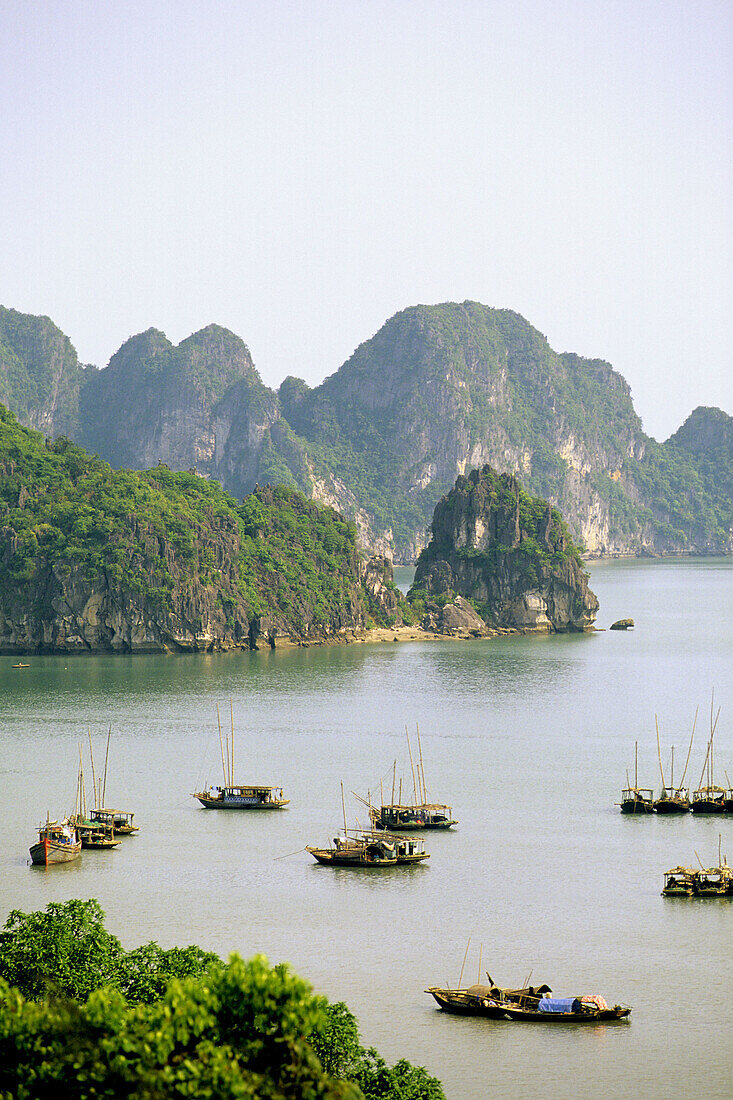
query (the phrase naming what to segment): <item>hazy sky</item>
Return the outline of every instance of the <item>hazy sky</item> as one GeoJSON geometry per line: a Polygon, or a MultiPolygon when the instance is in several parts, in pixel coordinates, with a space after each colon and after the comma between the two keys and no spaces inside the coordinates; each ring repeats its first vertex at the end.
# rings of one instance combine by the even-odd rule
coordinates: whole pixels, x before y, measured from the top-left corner
{"type": "Polygon", "coordinates": [[[265,382],[275,387],[290,373],[317,384],[396,312],[412,304],[471,299],[518,311],[545,334],[554,348],[607,359],[627,378],[647,432],[665,439],[699,403],[733,410],[733,141],[733,5],[725,0],[580,0],[297,0],[203,1],[0,0],[0,304],[51,317],[72,340],[82,360],[102,366],[129,335],[155,325],[177,342],[212,321],[243,337],[265,382]]]}

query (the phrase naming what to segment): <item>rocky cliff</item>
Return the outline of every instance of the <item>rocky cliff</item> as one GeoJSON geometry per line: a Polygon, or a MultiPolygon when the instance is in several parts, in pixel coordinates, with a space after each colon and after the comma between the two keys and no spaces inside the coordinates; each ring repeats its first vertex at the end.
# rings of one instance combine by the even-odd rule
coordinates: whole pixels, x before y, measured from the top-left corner
{"type": "Polygon", "coordinates": [[[458,478],[452,491],[438,503],[434,513],[429,546],[420,555],[412,588],[407,598],[418,612],[423,612],[426,627],[430,627],[447,603],[456,605],[456,596],[469,600],[489,627],[544,633],[591,630],[599,604],[594,594],[590,591],[577,548],[573,545],[561,518],[548,502],[529,496],[512,475],[500,474],[487,466],[458,478]]]}
{"type": "Polygon", "coordinates": [[[115,465],[142,468],[162,461],[179,470],[193,468],[242,497],[257,485],[283,483],[339,510],[356,524],[361,546],[411,562],[425,544],[435,502],[450,489],[459,473],[486,464],[518,476],[526,487],[561,510],[574,537],[592,556],[678,552],[733,553],[733,494],[729,443],[732,419],[719,410],[697,410],[683,428],[664,444],[644,435],[626,381],[606,362],[553,351],[542,334],[516,313],[466,302],[410,307],[392,318],[337,371],[315,389],[290,376],[276,393],[263,384],[242,340],[214,324],[174,346],[154,328],[129,340],[102,371],[80,367],[70,343],[47,319],[0,312],[0,388],[24,421],[51,435],[67,434],[115,465]]]}
{"type": "Polygon", "coordinates": [[[351,632],[401,622],[404,603],[392,584],[391,562],[365,563],[357,549],[355,529],[337,514],[284,487],[259,489],[239,504],[216,483],[160,466],[143,474],[117,472],[64,439],[52,443],[19,426],[15,418],[0,405],[0,652],[140,652],[162,650],[201,650],[342,640],[351,632]]]}

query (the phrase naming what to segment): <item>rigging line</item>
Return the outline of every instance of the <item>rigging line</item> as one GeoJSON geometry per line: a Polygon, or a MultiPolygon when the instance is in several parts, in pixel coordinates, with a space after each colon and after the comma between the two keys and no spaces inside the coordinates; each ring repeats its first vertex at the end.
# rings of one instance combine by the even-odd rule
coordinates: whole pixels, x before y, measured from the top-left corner
{"type": "Polygon", "coordinates": [[[689,763],[695,729],[699,708],[696,708],[693,725],[685,768],[682,777],[679,787],[683,787],[689,763]]]}

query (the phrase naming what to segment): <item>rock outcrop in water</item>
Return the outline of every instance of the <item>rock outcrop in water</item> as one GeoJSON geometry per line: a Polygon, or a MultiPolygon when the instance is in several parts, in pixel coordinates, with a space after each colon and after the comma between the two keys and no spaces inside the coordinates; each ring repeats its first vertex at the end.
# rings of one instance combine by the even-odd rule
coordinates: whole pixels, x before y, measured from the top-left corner
{"type": "Polygon", "coordinates": [[[438,503],[433,516],[431,541],[420,556],[409,600],[418,611],[424,607],[428,620],[433,622],[437,609],[452,603],[457,596],[469,599],[489,627],[542,633],[592,630],[598,606],[597,597],[590,591],[577,548],[572,543],[560,515],[545,501],[528,496],[513,475],[499,474],[488,466],[457,479],[454,489],[438,503]]]}

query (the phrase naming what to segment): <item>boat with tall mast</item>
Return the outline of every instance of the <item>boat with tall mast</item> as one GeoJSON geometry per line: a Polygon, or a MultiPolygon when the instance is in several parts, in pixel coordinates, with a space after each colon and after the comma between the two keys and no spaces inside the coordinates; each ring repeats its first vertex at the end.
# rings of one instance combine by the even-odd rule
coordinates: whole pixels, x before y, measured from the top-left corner
{"type": "Polygon", "coordinates": [[[256,810],[281,809],[289,805],[290,800],[285,798],[282,787],[253,784],[238,785],[233,782],[234,766],[234,737],[233,702],[231,708],[231,736],[223,735],[218,704],[216,708],[223,775],[223,785],[214,786],[210,785],[192,794],[205,809],[256,810]]]}
{"type": "Polygon", "coordinates": [[[77,830],[83,849],[104,849],[116,847],[121,843],[114,836],[114,827],[112,823],[95,820],[88,816],[84,774],[81,745],[79,745],[79,767],[74,814],[68,820],[77,830]]]}
{"type": "Polygon", "coordinates": [[[674,746],[672,746],[670,777],[669,786],[666,782],[663,769],[657,716],[655,715],[658,754],[662,786],[660,797],[652,803],[654,812],[665,815],[686,813],[690,811],[689,789],[683,785],[687,771],[694,735],[697,713],[696,709],[687,759],[681,782],[677,787],[674,783],[674,746]]]}
{"type": "Polygon", "coordinates": [[[103,777],[97,778],[95,771],[91,737],[89,732],[89,740],[92,774],[92,781],[95,803],[89,812],[89,818],[93,822],[113,830],[113,835],[126,836],[134,835],[140,828],[134,824],[134,812],[127,810],[112,809],[105,806],[107,775],[111,734],[110,725],[106,745],[105,760],[103,777]]]}
{"type": "Polygon", "coordinates": [[[48,866],[70,862],[80,857],[82,844],[76,829],[68,820],[52,821],[47,813],[46,822],[40,825],[38,830],[39,838],[38,842],[29,848],[31,860],[34,865],[48,866]]]}
{"type": "Polygon", "coordinates": [[[705,759],[698,789],[693,792],[691,807],[692,812],[698,814],[721,814],[726,812],[726,806],[727,792],[725,788],[715,785],[714,778],[713,751],[713,741],[720,713],[720,706],[713,721],[714,701],[714,695],[711,699],[710,726],[710,732],[705,759]]]}
{"type": "Polygon", "coordinates": [[[343,818],[343,832],[334,837],[329,847],[306,846],[306,850],[319,864],[353,869],[364,868],[374,869],[398,865],[397,847],[393,838],[377,832],[367,833],[348,830],[343,786],[341,782],[341,794],[343,818]]]}
{"type": "Polygon", "coordinates": [[[638,742],[635,742],[635,760],[634,783],[633,788],[630,784],[627,771],[627,788],[622,791],[620,807],[620,812],[624,814],[651,814],[653,810],[654,794],[653,789],[638,788],[638,742]]]}
{"type": "Polygon", "coordinates": [[[393,766],[392,789],[391,802],[385,803],[383,786],[381,792],[381,806],[377,807],[371,804],[371,798],[365,800],[360,796],[356,796],[368,808],[371,825],[375,829],[392,832],[420,829],[449,829],[458,823],[453,817],[452,807],[446,804],[431,802],[428,797],[419,728],[417,725],[417,741],[419,754],[417,765],[414,760],[408,730],[405,728],[412,775],[412,785],[413,797],[412,802],[405,801],[402,796],[403,782],[399,779],[399,794],[396,790],[396,760],[393,766]]]}

